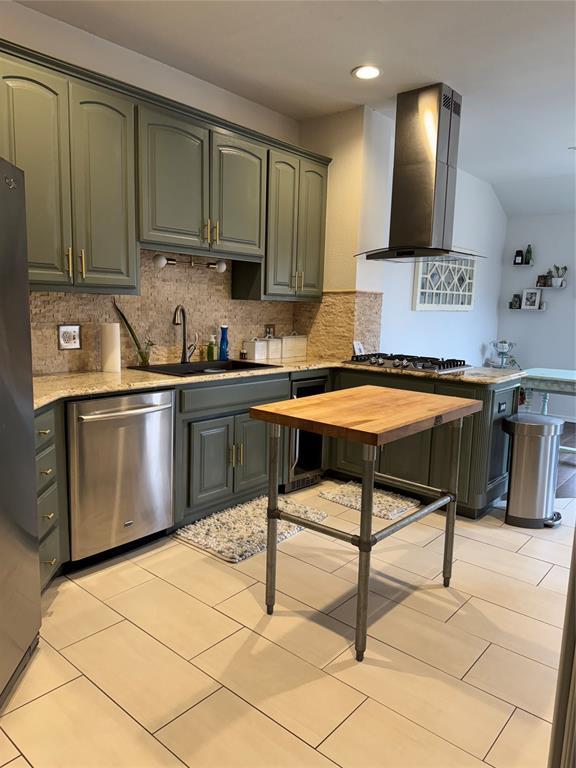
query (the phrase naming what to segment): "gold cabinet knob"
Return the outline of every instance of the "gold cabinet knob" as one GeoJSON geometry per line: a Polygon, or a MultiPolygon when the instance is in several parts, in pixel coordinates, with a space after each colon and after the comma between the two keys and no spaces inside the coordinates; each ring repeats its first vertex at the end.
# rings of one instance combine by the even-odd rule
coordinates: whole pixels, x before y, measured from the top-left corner
{"type": "Polygon", "coordinates": [[[46,436],[52,433],[50,429],[44,429],[42,430],[38,430],[37,433],[40,436],[46,436]]]}
{"type": "Polygon", "coordinates": [[[55,514],[54,512],[47,514],[43,514],[42,517],[43,519],[50,520],[54,518],[55,514]]]}
{"type": "Polygon", "coordinates": [[[51,567],[53,567],[55,566],[57,562],[57,557],[56,559],[55,557],[50,560],[46,561],[42,561],[42,564],[47,565],[51,567]]]}
{"type": "Polygon", "coordinates": [[[53,469],[52,468],[48,468],[40,471],[40,474],[46,476],[48,476],[52,474],[53,473],[53,469]]]}

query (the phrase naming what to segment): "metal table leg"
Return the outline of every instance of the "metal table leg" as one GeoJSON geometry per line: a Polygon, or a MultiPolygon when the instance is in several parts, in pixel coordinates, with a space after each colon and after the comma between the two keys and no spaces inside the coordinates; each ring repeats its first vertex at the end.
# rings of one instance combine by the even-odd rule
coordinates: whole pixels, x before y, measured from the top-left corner
{"type": "Polygon", "coordinates": [[[267,547],[266,570],[266,600],[267,612],[270,616],[274,610],[275,596],[276,568],[277,552],[277,535],[278,491],[280,436],[280,425],[270,423],[268,427],[269,441],[269,467],[267,521],[267,547]]]}
{"type": "Polygon", "coordinates": [[[368,591],[369,585],[372,521],[373,497],[376,450],[375,446],[363,445],[363,464],[360,531],[359,542],[359,556],[357,606],[356,632],[355,645],[357,662],[363,660],[366,647],[368,600],[368,591]]]}
{"type": "Polygon", "coordinates": [[[453,500],[447,505],[443,568],[443,583],[445,587],[449,587],[451,577],[457,500],[459,469],[461,437],[463,420],[459,419],[449,423],[448,427],[450,431],[450,473],[448,493],[452,494],[453,500]]]}

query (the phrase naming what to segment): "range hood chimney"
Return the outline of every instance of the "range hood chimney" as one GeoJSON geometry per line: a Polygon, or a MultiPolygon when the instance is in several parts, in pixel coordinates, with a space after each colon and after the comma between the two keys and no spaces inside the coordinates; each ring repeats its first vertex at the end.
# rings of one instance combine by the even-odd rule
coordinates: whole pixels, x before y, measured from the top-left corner
{"type": "Polygon", "coordinates": [[[462,97],[446,84],[438,83],[398,94],[397,104],[389,247],[365,252],[368,260],[414,260],[424,258],[475,256],[479,254],[452,251],[458,146],[462,97]]]}

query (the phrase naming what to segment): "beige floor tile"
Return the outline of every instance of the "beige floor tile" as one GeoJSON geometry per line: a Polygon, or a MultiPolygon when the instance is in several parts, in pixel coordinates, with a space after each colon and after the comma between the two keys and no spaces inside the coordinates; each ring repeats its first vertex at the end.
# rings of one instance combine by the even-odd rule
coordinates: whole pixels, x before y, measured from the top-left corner
{"type": "MultiPolygon", "coordinates": [[[[519,580],[536,585],[544,576],[550,568],[550,564],[535,559],[530,557],[456,535],[454,545],[454,555],[455,559],[470,563],[519,580]]],[[[432,542],[426,549],[436,551],[438,555],[442,552],[444,536],[442,536],[432,542]]]]}
{"type": "Polygon", "coordinates": [[[65,656],[96,685],[148,730],[154,732],[218,689],[219,685],[209,677],[153,638],[126,620],[64,649],[65,656]]]}
{"type": "Polygon", "coordinates": [[[88,636],[121,620],[121,617],[107,606],[68,579],[62,578],[54,581],[42,595],[42,617],[41,634],[54,648],[59,649],[88,636]]]}
{"type": "Polygon", "coordinates": [[[274,765],[280,768],[333,768],[333,764],[312,748],[226,689],[219,691],[156,733],[158,739],[183,760],[186,765],[207,768],[269,768],[274,765]]]}
{"type": "MultiPolygon", "coordinates": [[[[391,535],[390,540],[401,540],[421,547],[426,545],[441,535],[442,532],[430,526],[425,525],[420,522],[416,522],[407,526],[396,533],[391,535]]],[[[374,531],[382,528],[381,521],[375,517],[374,531]]]]}
{"type": "MultiPolygon", "coordinates": [[[[567,594],[568,589],[569,575],[570,572],[568,568],[564,568],[560,566],[553,566],[551,570],[546,575],[539,585],[539,589],[543,589],[554,592],[563,596],[567,594]]],[[[564,604],[566,600],[561,600],[562,604],[564,604]]]]}
{"type": "Polygon", "coordinates": [[[278,591],[273,616],[266,615],[264,584],[258,583],[218,605],[218,609],[242,624],[316,666],[320,668],[324,666],[345,650],[354,641],[354,631],[348,626],[278,591]]]}
{"type": "Polygon", "coordinates": [[[481,768],[486,765],[479,760],[373,700],[368,699],[319,747],[320,751],[344,768],[481,768]]]}
{"type": "MultiPolygon", "coordinates": [[[[370,578],[370,589],[375,592],[411,608],[444,622],[468,599],[469,595],[452,587],[444,588],[442,584],[430,580],[389,564],[372,559],[370,578]]],[[[348,580],[353,584],[357,584],[357,562],[355,561],[335,572],[335,575],[348,580]]]]}
{"type": "Polygon", "coordinates": [[[485,759],[486,763],[497,768],[544,768],[547,764],[551,730],[551,725],[545,721],[521,710],[517,709],[485,759]]]}
{"type": "MultiPolygon", "coordinates": [[[[350,533],[359,531],[359,526],[354,523],[333,515],[328,515],[321,522],[326,525],[337,529],[338,530],[350,533]]],[[[324,536],[324,534],[315,534],[317,535],[324,536]]]]}
{"type": "Polygon", "coordinates": [[[562,525],[573,528],[576,526],[576,500],[570,498],[569,503],[560,508],[556,503],[554,508],[561,512],[562,516],[562,525]]]}
{"type": "Polygon", "coordinates": [[[121,614],[152,636],[188,660],[236,631],[241,626],[232,620],[173,586],[158,579],[155,579],[109,599],[109,604],[121,614]]]}
{"type": "Polygon", "coordinates": [[[154,578],[153,574],[141,568],[129,561],[113,561],[99,564],[89,568],[69,574],[69,578],[84,589],[99,599],[103,600],[137,585],[154,578]]]}
{"type": "Polygon", "coordinates": [[[142,559],[154,554],[158,554],[172,547],[180,547],[184,546],[171,536],[164,536],[142,546],[129,550],[122,555],[118,557],[132,562],[137,563],[142,559]]]}
{"type": "Polygon", "coordinates": [[[284,541],[277,548],[289,555],[328,572],[332,572],[357,557],[357,549],[351,545],[333,539],[323,535],[318,535],[308,531],[303,531],[284,541]]]}
{"type": "Polygon", "coordinates": [[[422,547],[394,538],[386,539],[376,545],[372,553],[373,561],[377,560],[412,572],[430,579],[435,577],[442,572],[442,547],[435,547],[436,542],[441,540],[442,536],[438,536],[427,547],[422,547]]]}
{"type": "Polygon", "coordinates": [[[372,638],[368,643],[365,659],[362,663],[357,663],[351,649],[325,668],[328,672],[393,710],[480,759],[484,756],[513,711],[512,706],[391,647],[372,638]]]}
{"type": "MultiPolygon", "coordinates": [[[[502,526],[502,522],[490,516],[494,522],[486,522],[486,517],[479,520],[468,520],[457,517],[455,531],[457,535],[506,550],[516,551],[530,540],[530,536],[508,526],[502,526]]],[[[424,522],[442,531],[445,526],[445,519],[443,514],[437,513],[424,518],[424,522]]]]}
{"type": "Polygon", "coordinates": [[[548,541],[538,538],[533,538],[523,546],[519,553],[533,558],[564,567],[569,568],[570,566],[571,553],[572,547],[564,544],[548,541]]]}
{"type": "Polygon", "coordinates": [[[456,627],[461,630],[552,667],[558,666],[563,631],[559,628],[474,597],[473,597],[448,621],[448,626],[456,627]]]}
{"type": "Polygon", "coordinates": [[[229,567],[215,558],[204,554],[187,546],[180,545],[175,548],[170,548],[157,554],[153,554],[138,561],[139,566],[149,571],[207,604],[214,605],[251,585],[253,580],[237,570],[229,567]]]}
{"type": "Polygon", "coordinates": [[[555,592],[528,584],[461,561],[454,563],[451,582],[452,586],[470,594],[514,611],[553,625],[557,627],[562,627],[565,608],[565,600],[562,596],[555,592]]]}
{"type": "Polygon", "coordinates": [[[514,705],[538,717],[552,721],[557,672],[549,667],[492,644],[465,677],[465,681],[514,705]]]}
{"type": "MultiPolygon", "coordinates": [[[[279,551],[277,561],[277,569],[276,586],[279,591],[296,599],[311,607],[328,613],[355,593],[355,587],[348,581],[321,570],[279,551]]],[[[261,553],[238,564],[238,568],[261,582],[265,582],[266,553],[261,553]]]]}
{"type": "Polygon", "coordinates": [[[530,529],[530,535],[535,538],[554,543],[561,544],[571,547],[573,546],[575,533],[574,528],[562,525],[553,528],[530,529]]]}
{"type": "Polygon", "coordinates": [[[8,764],[7,764],[6,768],[30,768],[30,764],[25,760],[25,758],[20,755],[8,764]]]}
{"type": "Polygon", "coordinates": [[[19,753],[15,746],[10,741],[4,733],[0,729],[0,766],[3,766],[18,757],[19,753]]]}
{"type": "MultiPolygon", "coordinates": [[[[368,634],[451,675],[462,677],[485,650],[489,643],[479,638],[451,626],[387,599],[375,593],[370,593],[369,598],[368,634]]],[[[355,627],[356,621],[356,596],[335,610],[331,615],[355,627]]]]}
{"type": "Polygon", "coordinates": [[[340,516],[342,512],[346,509],[343,505],[338,504],[328,499],[319,496],[318,493],[309,493],[299,498],[295,498],[291,495],[287,497],[289,501],[293,501],[300,504],[322,511],[331,516],[340,516]]]}
{"type": "Polygon", "coordinates": [[[10,713],[0,720],[1,726],[19,747],[35,768],[102,768],[107,765],[121,768],[182,768],[181,762],[144,729],[85,678],[81,677],[10,713]]]}
{"type": "MultiPolygon", "coordinates": [[[[358,526],[360,523],[360,511],[352,508],[345,507],[342,505],[337,505],[343,510],[339,516],[343,519],[354,523],[358,526]]],[[[382,519],[382,528],[386,524],[386,520],[382,519]]],[[[380,523],[380,518],[373,518],[373,521],[377,519],[380,523]]],[[[373,522],[373,528],[377,524],[373,522]]],[[[391,523],[392,521],[388,521],[391,523]]]]}
{"type": "Polygon", "coordinates": [[[5,714],[80,676],[80,672],[74,667],[57,651],[41,638],[38,646],[32,658],[20,677],[15,687],[0,710],[0,715],[5,714]]]}
{"type": "Polygon", "coordinates": [[[194,659],[193,663],[241,697],[311,745],[316,746],[354,710],[365,699],[361,694],[248,629],[244,629],[194,659]]]}
{"type": "Polygon", "coordinates": [[[556,498],[554,503],[555,509],[564,509],[574,501],[574,499],[567,497],[565,498],[556,498]]]}

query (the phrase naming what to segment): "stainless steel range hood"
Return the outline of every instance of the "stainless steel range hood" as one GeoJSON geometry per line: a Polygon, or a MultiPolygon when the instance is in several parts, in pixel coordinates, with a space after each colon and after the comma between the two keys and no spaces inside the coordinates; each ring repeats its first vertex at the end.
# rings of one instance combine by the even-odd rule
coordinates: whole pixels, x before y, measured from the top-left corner
{"type": "Polygon", "coordinates": [[[446,84],[439,83],[398,94],[397,104],[389,247],[364,252],[368,260],[413,260],[427,258],[474,256],[479,255],[452,249],[458,147],[462,97],[446,84]]]}

